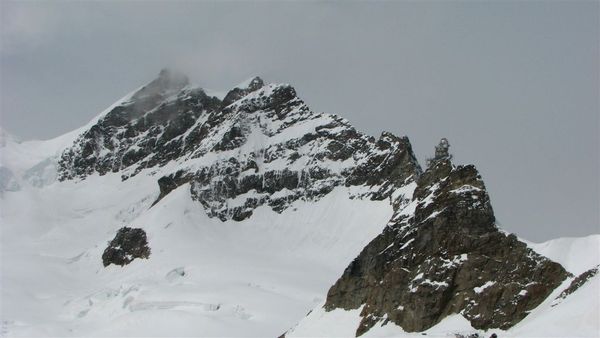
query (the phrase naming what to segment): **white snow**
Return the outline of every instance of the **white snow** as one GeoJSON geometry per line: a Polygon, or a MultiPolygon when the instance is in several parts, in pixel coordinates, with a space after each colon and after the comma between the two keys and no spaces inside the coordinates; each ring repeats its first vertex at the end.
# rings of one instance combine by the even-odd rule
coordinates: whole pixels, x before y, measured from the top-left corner
{"type": "Polygon", "coordinates": [[[452,193],[459,194],[467,192],[473,192],[481,191],[481,189],[473,186],[471,185],[464,185],[456,189],[449,191],[452,193]]]}
{"type": "MultiPolygon", "coordinates": [[[[361,320],[360,314],[362,307],[352,310],[337,309],[327,312],[323,309],[322,304],[314,310],[296,326],[286,333],[286,337],[354,337],[361,320]]],[[[463,316],[456,314],[448,317],[435,326],[426,331],[425,336],[421,333],[408,333],[391,321],[384,324],[385,319],[380,320],[377,324],[363,335],[361,337],[442,337],[446,338],[453,337],[458,333],[464,334],[477,332],[463,316]]]]}
{"type": "Polygon", "coordinates": [[[486,289],[489,287],[490,287],[497,283],[493,281],[487,281],[487,282],[480,286],[473,289],[477,294],[481,293],[486,289]]]}
{"type": "Polygon", "coordinates": [[[181,186],[149,209],[158,194],[157,178],[144,172],[123,182],[118,175],[92,176],[81,182],[56,182],[40,189],[30,187],[3,195],[0,219],[2,226],[2,321],[6,336],[251,336],[274,337],[290,328],[320,301],[347,265],[371,239],[381,232],[393,212],[389,202],[351,199],[349,189],[338,188],[317,202],[296,202],[279,215],[266,206],[255,209],[253,217],[243,222],[225,222],[207,217],[201,204],[190,199],[190,185],[181,186]],[[152,252],[149,260],[136,260],[126,267],[102,267],[101,254],[118,229],[124,225],[145,228],[152,252]]]}
{"type": "Polygon", "coordinates": [[[401,250],[402,250],[409,246],[414,240],[414,238],[411,239],[405,243],[404,244],[400,249],[401,250]]]}
{"type": "Polygon", "coordinates": [[[244,89],[248,88],[254,79],[256,79],[256,76],[252,76],[234,86],[234,88],[244,89]]]}
{"type": "Polygon", "coordinates": [[[596,234],[581,238],[560,238],[541,243],[526,242],[533,250],[559,263],[574,275],[578,275],[592,268],[600,263],[600,234],[596,234]]]}
{"type": "Polygon", "coordinates": [[[502,336],[507,337],[598,337],[600,336],[600,275],[597,275],[575,292],[563,300],[557,306],[552,306],[554,298],[565,288],[570,284],[570,279],[566,282],[543,303],[529,314],[525,319],[502,336]]]}

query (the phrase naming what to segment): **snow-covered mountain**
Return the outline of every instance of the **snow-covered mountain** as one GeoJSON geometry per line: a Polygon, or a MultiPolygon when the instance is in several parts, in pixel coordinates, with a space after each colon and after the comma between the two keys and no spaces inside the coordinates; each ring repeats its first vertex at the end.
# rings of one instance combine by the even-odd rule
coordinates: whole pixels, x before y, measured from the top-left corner
{"type": "Polygon", "coordinates": [[[378,139],[357,131],[343,117],[311,111],[289,84],[265,84],[259,77],[251,78],[220,97],[189,83],[185,76],[164,69],[157,78],[122,98],[83,127],[52,140],[21,142],[2,131],[0,179],[2,238],[2,334],[9,336],[281,336],[376,336],[447,335],[497,332],[507,336],[595,336],[598,332],[598,251],[600,236],[577,239],[561,239],[543,244],[527,243],[498,229],[483,181],[473,166],[455,166],[447,156],[436,156],[424,172],[415,158],[409,139],[384,132],[378,139]]]}

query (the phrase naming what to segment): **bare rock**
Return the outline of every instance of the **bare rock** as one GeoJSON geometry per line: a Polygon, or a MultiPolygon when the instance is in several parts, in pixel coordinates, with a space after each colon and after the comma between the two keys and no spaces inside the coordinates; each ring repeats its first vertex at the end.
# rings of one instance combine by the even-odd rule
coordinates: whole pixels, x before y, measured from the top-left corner
{"type": "Polygon", "coordinates": [[[122,227],[117,233],[114,239],[110,241],[102,256],[102,260],[105,267],[111,264],[122,266],[129,264],[132,261],[137,258],[149,258],[151,251],[148,245],[146,234],[143,229],[138,228],[122,227]]]}

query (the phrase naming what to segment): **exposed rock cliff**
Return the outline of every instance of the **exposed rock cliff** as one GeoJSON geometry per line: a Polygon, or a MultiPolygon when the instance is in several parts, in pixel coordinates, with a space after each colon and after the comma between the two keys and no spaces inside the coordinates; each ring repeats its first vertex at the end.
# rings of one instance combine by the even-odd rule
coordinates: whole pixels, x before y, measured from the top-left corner
{"type": "Polygon", "coordinates": [[[350,265],[328,293],[325,309],[356,309],[365,304],[361,314],[363,318],[356,334],[361,335],[379,321],[391,321],[408,331],[422,331],[434,325],[449,314],[460,313],[476,328],[509,328],[525,317],[529,311],[542,302],[568,275],[561,266],[535,253],[513,235],[507,234],[496,229],[494,215],[483,181],[474,166],[454,166],[449,160],[433,161],[432,166],[419,177],[411,200],[399,204],[394,216],[383,233],[372,241],[350,265]]]}
{"type": "Polygon", "coordinates": [[[384,133],[377,139],[358,132],[345,120],[336,115],[313,113],[289,85],[265,85],[260,78],[254,78],[243,88],[235,87],[222,100],[207,95],[202,89],[190,86],[184,78],[163,70],[158,78],[132,95],[130,99],[111,110],[77,140],[75,145],[63,153],[59,166],[60,180],[83,178],[94,173],[119,172],[125,180],[145,169],[162,173],[157,180],[161,198],[180,185],[190,181],[192,197],[204,206],[210,216],[228,219],[242,220],[251,215],[254,208],[265,203],[278,212],[284,209],[294,200],[319,198],[340,185],[372,185],[370,197],[380,199],[387,198],[395,189],[412,181],[420,174],[421,170],[407,138],[384,133]]]}

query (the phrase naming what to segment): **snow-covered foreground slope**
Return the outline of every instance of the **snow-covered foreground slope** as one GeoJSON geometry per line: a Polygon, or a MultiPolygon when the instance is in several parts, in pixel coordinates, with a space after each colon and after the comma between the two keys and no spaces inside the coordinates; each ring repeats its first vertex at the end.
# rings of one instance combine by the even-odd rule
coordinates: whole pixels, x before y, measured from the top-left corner
{"type": "Polygon", "coordinates": [[[391,207],[387,201],[350,200],[348,188],[339,188],[316,203],[298,202],[279,215],[267,207],[260,207],[249,221],[235,222],[208,218],[202,206],[190,200],[189,187],[182,186],[148,210],[158,193],[153,176],[139,175],[122,183],[116,175],[94,176],[81,183],[55,183],[41,190],[26,189],[6,195],[2,201],[2,317],[6,334],[12,336],[50,335],[54,336],[123,335],[148,336],[276,336],[284,332],[319,302],[346,265],[370,239],[379,233],[391,215],[391,207]],[[149,260],[137,260],[125,267],[102,267],[100,256],[117,229],[124,225],[143,228],[147,231],[152,253],[149,260]]]}
{"type": "MultiPolygon", "coordinates": [[[[595,275],[579,289],[561,301],[556,299],[569,285],[574,278],[568,279],[525,319],[508,331],[494,330],[483,331],[474,329],[466,319],[459,315],[450,316],[437,325],[424,332],[429,337],[453,337],[458,334],[466,336],[477,333],[485,338],[495,332],[500,337],[600,337],[600,275],[595,275]]],[[[579,238],[561,238],[541,243],[527,243],[536,251],[564,265],[566,269],[576,276],[600,264],[600,234],[579,238]]],[[[327,313],[320,304],[294,328],[287,333],[285,337],[344,337],[353,336],[361,320],[360,309],[348,311],[337,309],[327,313]]],[[[390,322],[385,325],[377,325],[367,332],[363,337],[423,337],[422,333],[408,333],[390,322]]]]}
{"type": "MultiPolygon", "coordinates": [[[[370,240],[379,234],[393,213],[388,201],[373,201],[348,198],[358,194],[361,188],[338,188],[317,202],[297,201],[279,215],[266,206],[258,208],[252,217],[242,222],[226,221],[207,217],[204,208],[190,198],[189,186],[183,185],[150,208],[159,193],[155,176],[146,171],[124,182],[117,175],[93,176],[81,182],[55,182],[42,188],[28,187],[3,195],[0,219],[2,226],[2,308],[3,334],[10,336],[276,336],[301,322],[286,336],[353,336],[361,319],[360,310],[324,312],[322,306],[326,292],[346,266],[370,240]],[[147,230],[152,251],[150,259],[133,261],[129,266],[103,268],[100,257],[107,243],[123,224],[147,230]],[[301,319],[314,308],[307,318],[301,319]]],[[[507,332],[494,330],[504,337],[536,337],[597,336],[598,330],[600,279],[596,276],[577,291],[556,305],[554,299],[570,284],[568,280],[522,322],[507,332]]],[[[528,243],[537,251],[564,265],[567,270],[577,275],[599,263],[600,235],[581,238],[564,238],[542,243],[528,243]]],[[[457,333],[492,334],[473,329],[465,319],[456,314],[427,331],[428,336],[450,337],[457,333]]],[[[407,333],[392,323],[376,326],[366,333],[366,337],[417,337],[421,333],[407,333]]]]}

